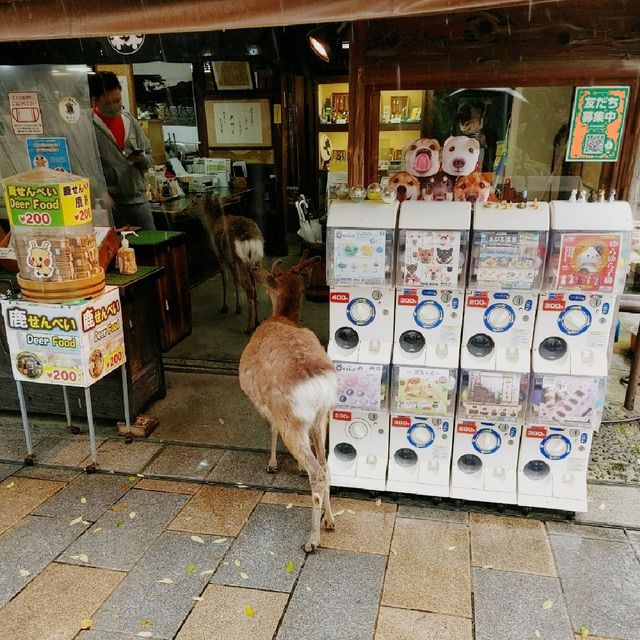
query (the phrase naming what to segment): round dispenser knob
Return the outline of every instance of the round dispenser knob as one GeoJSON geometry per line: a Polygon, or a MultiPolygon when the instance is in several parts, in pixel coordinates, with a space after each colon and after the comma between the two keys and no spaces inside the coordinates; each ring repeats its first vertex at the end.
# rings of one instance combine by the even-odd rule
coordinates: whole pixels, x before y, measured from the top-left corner
{"type": "Polygon", "coordinates": [[[547,437],[541,442],[540,447],[541,451],[545,457],[551,460],[560,460],[566,458],[569,454],[571,450],[571,442],[565,435],[555,433],[547,437]]]}
{"type": "Polygon", "coordinates": [[[350,424],[348,428],[348,432],[351,437],[355,439],[361,439],[366,437],[369,431],[369,428],[367,424],[361,421],[355,421],[350,424]]]}
{"type": "Polygon", "coordinates": [[[369,324],[374,319],[376,311],[372,302],[365,298],[357,298],[352,301],[348,307],[348,311],[350,318],[356,325],[361,326],[369,324]]]}
{"type": "Polygon", "coordinates": [[[572,305],[563,311],[558,318],[558,323],[560,330],[569,335],[578,335],[584,333],[591,324],[592,318],[591,314],[586,307],[579,305],[572,305]]]}
{"type": "Polygon", "coordinates": [[[497,332],[503,332],[509,329],[515,323],[515,314],[509,305],[501,303],[492,305],[487,309],[484,315],[484,322],[486,327],[492,331],[497,332]]]}
{"type": "Polygon", "coordinates": [[[501,438],[498,432],[490,428],[483,428],[475,434],[472,440],[473,447],[480,453],[485,454],[491,454],[497,451],[501,444],[501,438]]]}

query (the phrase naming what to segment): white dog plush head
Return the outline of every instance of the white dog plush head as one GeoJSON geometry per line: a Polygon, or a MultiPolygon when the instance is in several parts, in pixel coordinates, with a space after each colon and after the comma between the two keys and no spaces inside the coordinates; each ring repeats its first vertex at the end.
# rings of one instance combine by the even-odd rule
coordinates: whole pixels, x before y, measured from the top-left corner
{"type": "Polygon", "coordinates": [[[437,173],[440,167],[440,153],[441,147],[436,139],[422,138],[413,142],[404,152],[404,165],[407,172],[415,176],[424,177],[431,176],[437,173]]]}
{"type": "Polygon", "coordinates": [[[468,175],[474,171],[479,160],[480,146],[478,140],[465,136],[456,136],[447,138],[442,148],[442,170],[446,173],[456,176],[468,175]]]}

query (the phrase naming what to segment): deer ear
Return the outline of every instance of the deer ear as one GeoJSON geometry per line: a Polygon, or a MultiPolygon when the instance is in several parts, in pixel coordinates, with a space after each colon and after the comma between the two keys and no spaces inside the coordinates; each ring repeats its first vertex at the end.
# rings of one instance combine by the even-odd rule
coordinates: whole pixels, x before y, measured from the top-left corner
{"type": "Polygon", "coordinates": [[[272,289],[277,289],[277,284],[275,278],[273,274],[260,267],[251,267],[251,272],[257,282],[263,285],[272,289]]]}

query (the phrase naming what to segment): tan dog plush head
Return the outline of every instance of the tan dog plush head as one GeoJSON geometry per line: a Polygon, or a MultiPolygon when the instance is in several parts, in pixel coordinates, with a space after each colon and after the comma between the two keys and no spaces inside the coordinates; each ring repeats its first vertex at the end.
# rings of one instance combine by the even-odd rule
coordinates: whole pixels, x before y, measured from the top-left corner
{"type": "Polygon", "coordinates": [[[440,155],[441,147],[436,139],[422,138],[415,141],[406,148],[404,152],[404,166],[406,171],[414,176],[425,177],[434,175],[439,171],[440,165],[440,155]]]}
{"type": "Polygon", "coordinates": [[[466,136],[456,136],[447,138],[442,148],[442,170],[447,173],[453,176],[465,176],[475,171],[479,159],[480,149],[480,145],[477,139],[466,136]]]}
{"type": "Polygon", "coordinates": [[[484,203],[488,201],[491,194],[491,187],[492,173],[474,172],[466,176],[459,177],[456,181],[454,191],[454,197],[455,201],[463,201],[484,203]]]}
{"type": "Polygon", "coordinates": [[[412,200],[417,200],[420,194],[420,185],[418,179],[406,171],[402,171],[392,176],[389,180],[389,185],[397,190],[397,201],[412,200]]]}

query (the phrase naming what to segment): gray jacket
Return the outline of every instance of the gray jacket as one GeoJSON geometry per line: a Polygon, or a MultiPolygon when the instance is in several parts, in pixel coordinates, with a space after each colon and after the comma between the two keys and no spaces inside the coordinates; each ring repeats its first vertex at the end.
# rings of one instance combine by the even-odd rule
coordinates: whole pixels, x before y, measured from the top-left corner
{"type": "Polygon", "coordinates": [[[102,167],[109,194],[116,204],[138,204],[146,201],[146,183],[142,167],[135,166],[127,157],[136,149],[144,150],[144,170],[152,166],[151,148],[150,144],[139,124],[129,113],[122,111],[125,137],[124,150],[119,149],[112,133],[99,116],[92,112],[92,120],[101,159],[102,167]]]}

